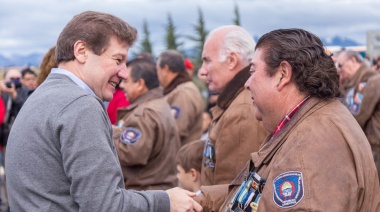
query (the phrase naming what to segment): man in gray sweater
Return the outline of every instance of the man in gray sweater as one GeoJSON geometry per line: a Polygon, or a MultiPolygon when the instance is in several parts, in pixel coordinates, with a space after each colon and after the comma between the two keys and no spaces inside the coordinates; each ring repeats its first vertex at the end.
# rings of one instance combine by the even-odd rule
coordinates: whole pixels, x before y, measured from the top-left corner
{"type": "Polygon", "coordinates": [[[84,12],[74,17],[63,30],[57,41],[56,60],[58,66],[36,90],[30,97],[21,110],[12,128],[9,138],[9,144],[6,157],[6,173],[9,196],[10,208],[15,211],[148,211],[201,211],[201,207],[190,198],[196,194],[178,188],[162,191],[146,191],[140,192],[124,189],[123,177],[116,151],[112,139],[112,129],[103,102],[111,100],[116,85],[120,80],[128,77],[126,73],[126,65],[129,47],[135,42],[137,35],[136,29],[114,16],[107,14],[95,12],[84,12]]]}

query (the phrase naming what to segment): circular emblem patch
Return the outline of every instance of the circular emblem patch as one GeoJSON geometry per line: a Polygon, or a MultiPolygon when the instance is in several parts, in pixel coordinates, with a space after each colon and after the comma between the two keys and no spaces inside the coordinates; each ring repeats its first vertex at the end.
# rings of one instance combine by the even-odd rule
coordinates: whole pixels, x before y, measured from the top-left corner
{"type": "Polygon", "coordinates": [[[121,134],[120,139],[122,143],[129,144],[133,144],[137,143],[138,139],[140,138],[142,134],[141,131],[136,128],[131,127],[127,127],[124,132],[121,134]]]}
{"type": "Polygon", "coordinates": [[[294,206],[300,202],[304,195],[304,189],[303,182],[302,173],[298,171],[289,171],[291,172],[286,172],[279,175],[274,179],[273,184],[273,199],[276,205],[277,205],[282,208],[289,208],[294,206]]]}

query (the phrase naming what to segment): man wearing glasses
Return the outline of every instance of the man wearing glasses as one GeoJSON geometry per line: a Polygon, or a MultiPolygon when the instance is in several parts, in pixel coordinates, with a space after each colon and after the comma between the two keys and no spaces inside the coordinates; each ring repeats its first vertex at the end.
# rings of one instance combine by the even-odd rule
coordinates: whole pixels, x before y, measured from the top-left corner
{"type": "Polygon", "coordinates": [[[346,106],[356,119],[366,135],[371,146],[376,166],[380,177],[380,100],[380,74],[370,69],[371,68],[364,63],[364,60],[358,52],[352,51],[343,51],[337,56],[336,65],[340,77],[346,78],[345,82],[342,87],[344,94],[342,102],[346,106]]]}

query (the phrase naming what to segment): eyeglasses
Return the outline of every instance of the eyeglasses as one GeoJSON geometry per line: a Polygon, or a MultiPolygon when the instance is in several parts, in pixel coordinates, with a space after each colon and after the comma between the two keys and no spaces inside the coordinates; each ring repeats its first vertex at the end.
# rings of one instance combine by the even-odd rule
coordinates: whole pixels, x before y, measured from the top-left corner
{"type": "Polygon", "coordinates": [[[335,64],[336,68],[342,68],[343,66],[347,61],[346,61],[342,63],[336,62],[335,64]]]}

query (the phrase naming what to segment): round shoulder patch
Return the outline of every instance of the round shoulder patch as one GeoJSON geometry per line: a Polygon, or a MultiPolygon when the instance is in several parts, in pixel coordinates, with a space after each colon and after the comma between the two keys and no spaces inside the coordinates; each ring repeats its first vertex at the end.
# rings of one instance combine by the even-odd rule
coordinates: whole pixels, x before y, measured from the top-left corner
{"type": "Polygon", "coordinates": [[[179,117],[180,113],[181,112],[179,107],[175,106],[171,106],[171,112],[174,118],[177,119],[179,117]]]}
{"type": "Polygon", "coordinates": [[[280,174],[276,177],[273,182],[273,200],[276,205],[282,208],[289,208],[294,206],[300,202],[304,195],[304,189],[303,182],[302,173],[298,171],[291,171],[280,174]]]}
{"type": "Polygon", "coordinates": [[[140,138],[142,134],[141,131],[136,128],[131,127],[127,127],[121,135],[120,137],[120,141],[125,144],[133,144],[137,143],[138,139],[140,138]]]}

